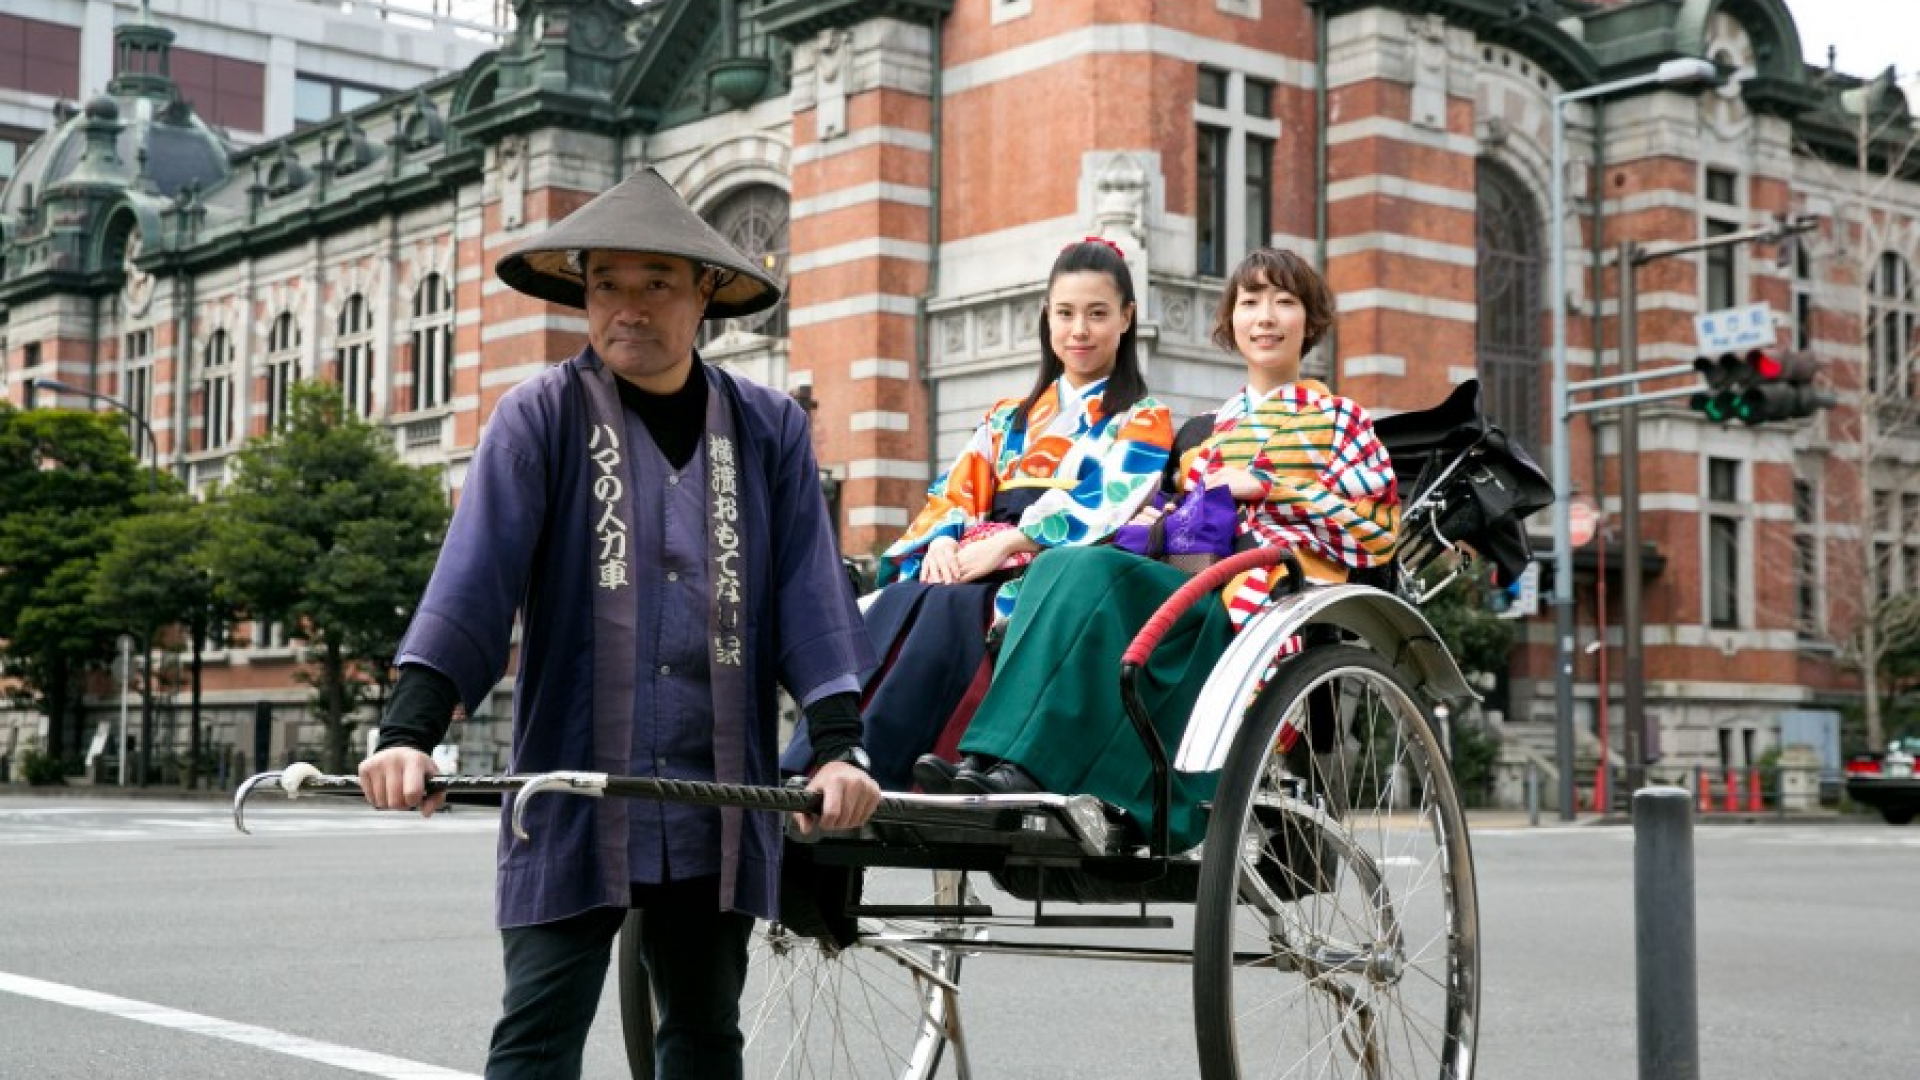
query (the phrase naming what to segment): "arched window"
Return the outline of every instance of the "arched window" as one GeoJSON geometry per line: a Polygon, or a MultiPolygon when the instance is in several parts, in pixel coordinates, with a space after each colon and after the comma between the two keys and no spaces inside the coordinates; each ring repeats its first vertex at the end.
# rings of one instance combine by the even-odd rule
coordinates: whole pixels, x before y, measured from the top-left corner
{"type": "MultiPolygon", "coordinates": [[[[130,329],[123,337],[123,362],[124,382],[119,396],[134,418],[128,429],[128,435],[137,457],[146,460],[149,447],[149,435],[154,414],[155,363],[153,328],[130,329]]],[[[155,445],[150,448],[156,456],[159,448],[155,445]]]]}
{"type": "Polygon", "coordinates": [[[445,278],[439,273],[429,273],[415,292],[412,308],[411,369],[414,409],[425,410],[441,407],[451,401],[453,373],[453,293],[445,278]]]}
{"type": "MultiPolygon", "coordinates": [[[[786,193],[770,185],[758,184],[742,188],[728,195],[712,210],[709,219],[714,228],[747,255],[762,260],[762,264],[784,288],[787,276],[788,234],[790,199],[786,193]]],[[[709,322],[703,326],[699,343],[703,346],[729,329],[776,338],[786,338],[788,302],[783,297],[780,303],[771,309],[744,318],[709,322]]]]}
{"type": "Polygon", "coordinates": [[[1871,309],[1868,333],[1868,384],[1870,391],[1888,398],[1903,400],[1911,395],[1910,371],[1915,342],[1916,327],[1920,327],[1920,307],[1916,302],[1912,268],[1905,258],[1894,252],[1884,252],[1879,259],[1870,283],[1871,309]]]}
{"type": "Polygon", "coordinates": [[[1539,449],[1546,410],[1542,358],[1541,220],[1529,191],[1506,167],[1483,159],[1477,163],[1476,366],[1492,420],[1527,447],[1539,449]]]}
{"type": "Polygon", "coordinates": [[[290,312],[282,312],[274,321],[268,335],[266,362],[266,383],[264,396],[266,428],[270,433],[284,426],[289,414],[291,386],[301,378],[299,372],[301,335],[299,325],[290,312]]]}
{"type": "Polygon", "coordinates": [[[201,449],[220,450],[232,441],[233,392],[232,367],[233,351],[228,332],[218,328],[210,334],[203,353],[197,397],[201,432],[201,449]]]}
{"type": "Polygon", "coordinates": [[[373,415],[373,317],[371,308],[362,294],[356,293],[348,297],[337,316],[336,369],[347,408],[363,418],[373,415]]]}

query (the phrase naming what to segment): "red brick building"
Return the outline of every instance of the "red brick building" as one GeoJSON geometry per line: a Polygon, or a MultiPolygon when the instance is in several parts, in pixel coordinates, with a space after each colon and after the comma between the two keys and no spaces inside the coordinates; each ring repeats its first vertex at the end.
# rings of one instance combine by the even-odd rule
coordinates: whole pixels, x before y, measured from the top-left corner
{"type": "MultiPolygon", "coordinates": [[[[1862,201],[1849,104],[1868,99],[1879,168],[1912,130],[1901,96],[1807,65],[1782,0],[1660,2],[1265,0],[760,0],[528,0],[508,42],[467,69],[283,138],[191,159],[168,150],[205,129],[146,62],[166,51],[165,28],[133,28],[112,96],[89,103],[29,151],[0,202],[1,385],[19,402],[28,379],[55,378],[127,400],[158,432],[160,462],[198,488],[217,482],[234,447],[274,424],[288,378],[327,375],[416,462],[443,463],[452,490],[498,396],[584,341],[584,319],[505,289],[489,272],[496,258],[643,162],[655,164],[710,220],[787,276],[789,299],[775,312],[712,334],[704,354],[772,385],[810,389],[846,552],[869,557],[905,524],[933,476],[989,403],[1029,380],[1044,273],[1061,243],[1094,233],[1119,242],[1136,272],[1150,385],[1185,416],[1236,389],[1239,364],[1207,341],[1222,274],[1254,243],[1291,245],[1322,264],[1339,296],[1340,320],[1309,368],[1380,413],[1422,406],[1478,376],[1499,419],[1544,459],[1557,430],[1549,394],[1551,238],[1558,229],[1566,251],[1569,362],[1577,380],[1617,368],[1616,244],[1682,241],[1808,216],[1816,225],[1791,252],[1759,243],[1648,263],[1637,279],[1641,367],[1689,362],[1697,313],[1764,301],[1780,316],[1783,340],[1814,349],[1843,404],[1809,421],[1749,428],[1706,424],[1681,401],[1641,409],[1638,452],[1645,561],[1645,695],[1663,765],[1748,765],[1780,739],[1782,713],[1838,707],[1858,694],[1841,661],[1864,598],[1920,587],[1920,489],[1904,466],[1920,453],[1907,422],[1920,196],[1910,168],[1862,201]],[[1641,74],[1682,55],[1712,58],[1727,75],[1718,86],[1648,87],[1566,107],[1568,216],[1548,220],[1555,96],[1641,74]]],[[[1532,619],[1493,703],[1514,760],[1552,758],[1551,615],[1532,619]]],[[[257,701],[298,702],[284,648],[229,650],[211,698],[241,745],[257,701]]],[[[1619,423],[1607,412],[1569,425],[1575,486],[1618,518],[1619,423]]],[[[1602,694],[1596,638],[1595,550],[1577,557],[1576,726],[1589,732],[1602,694]]],[[[474,754],[493,747],[482,716],[467,739],[474,754]]]]}

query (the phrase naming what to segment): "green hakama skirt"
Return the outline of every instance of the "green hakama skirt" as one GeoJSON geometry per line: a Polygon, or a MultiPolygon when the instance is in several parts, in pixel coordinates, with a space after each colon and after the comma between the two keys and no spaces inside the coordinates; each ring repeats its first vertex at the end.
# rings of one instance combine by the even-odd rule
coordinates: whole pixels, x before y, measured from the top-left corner
{"type": "MultiPolygon", "coordinates": [[[[1093,795],[1130,812],[1151,835],[1153,807],[1149,758],[1123,708],[1120,690],[1121,656],[1139,629],[1189,577],[1173,567],[1111,547],[1073,547],[1044,552],[1030,567],[986,696],[960,744],[962,751],[1010,760],[1028,771],[1050,792],[1093,795]]],[[[1169,630],[1136,682],[1142,700],[1171,758],[1177,748],[1196,698],[1231,637],[1230,619],[1215,595],[1198,601],[1169,630]]],[[[1218,775],[1175,772],[1169,825],[1175,852],[1201,843],[1207,824],[1198,804],[1211,797],[1218,775]]]]}

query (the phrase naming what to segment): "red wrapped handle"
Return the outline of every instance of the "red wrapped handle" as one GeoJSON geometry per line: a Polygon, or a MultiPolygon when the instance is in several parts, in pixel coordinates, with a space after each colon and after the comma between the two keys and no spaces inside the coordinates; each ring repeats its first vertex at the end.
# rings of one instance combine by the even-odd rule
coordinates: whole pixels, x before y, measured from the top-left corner
{"type": "Polygon", "coordinates": [[[1123,665],[1142,666],[1177,619],[1201,597],[1209,594],[1240,574],[1256,568],[1287,563],[1296,589],[1305,582],[1298,561],[1289,548],[1274,546],[1255,548],[1229,556],[1193,577],[1163,603],[1136,635],[1122,657],[1123,665]]]}

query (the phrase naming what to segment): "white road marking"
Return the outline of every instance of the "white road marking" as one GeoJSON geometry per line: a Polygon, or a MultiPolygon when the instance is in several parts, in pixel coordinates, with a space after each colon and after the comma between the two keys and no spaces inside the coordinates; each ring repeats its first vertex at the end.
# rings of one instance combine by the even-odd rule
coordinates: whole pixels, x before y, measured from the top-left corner
{"type": "Polygon", "coordinates": [[[231,1042],[389,1080],[481,1080],[476,1075],[268,1029],[8,973],[0,972],[0,991],[26,997],[231,1042]]]}
{"type": "MultiPolygon", "coordinates": [[[[94,808],[84,811],[92,820],[81,820],[73,809],[0,809],[0,847],[135,841],[176,841],[191,835],[215,839],[229,834],[237,844],[248,839],[234,831],[231,814],[223,809],[94,808]]],[[[281,809],[266,807],[248,815],[248,826],[254,833],[282,837],[433,831],[437,832],[490,833],[498,830],[498,815],[489,811],[438,816],[427,822],[412,814],[383,814],[339,808],[331,810],[281,809]]]]}

